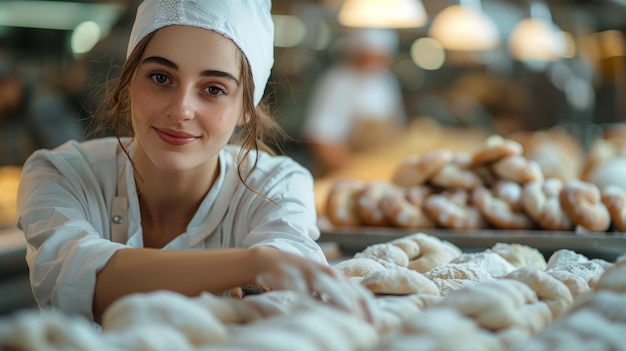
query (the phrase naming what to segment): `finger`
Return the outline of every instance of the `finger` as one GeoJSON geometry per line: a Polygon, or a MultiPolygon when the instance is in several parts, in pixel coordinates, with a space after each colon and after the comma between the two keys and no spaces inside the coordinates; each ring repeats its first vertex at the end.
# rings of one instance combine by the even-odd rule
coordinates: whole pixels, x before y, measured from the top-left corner
{"type": "Polygon", "coordinates": [[[354,301],[349,298],[350,293],[346,294],[346,289],[348,288],[345,284],[341,284],[339,280],[327,274],[319,272],[315,272],[312,278],[311,285],[312,289],[324,295],[328,302],[340,308],[352,313],[357,312],[357,308],[354,301]]]}

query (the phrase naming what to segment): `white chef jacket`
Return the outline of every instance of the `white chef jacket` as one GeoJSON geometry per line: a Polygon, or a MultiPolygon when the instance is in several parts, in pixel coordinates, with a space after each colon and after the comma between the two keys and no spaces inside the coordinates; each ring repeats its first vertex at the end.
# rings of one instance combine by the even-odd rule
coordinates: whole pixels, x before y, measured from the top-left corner
{"type": "MultiPolygon", "coordinates": [[[[131,164],[115,138],[102,138],[81,143],[70,141],[53,150],[38,150],[25,162],[18,192],[18,227],[24,232],[27,243],[26,260],[30,270],[30,280],[35,300],[40,307],[58,308],[69,314],[80,314],[92,319],[92,303],[97,273],[117,250],[130,247],[139,248],[143,246],[139,204],[131,164]]],[[[288,157],[272,156],[260,151],[257,167],[246,180],[250,186],[274,200],[275,204],[247,189],[237,175],[238,146],[228,145],[219,154],[219,176],[183,233],[166,245],[163,249],[204,249],[208,248],[249,247],[265,245],[327,263],[322,251],[315,241],[320,235],[317,227],[312,176],[309,171],[288,157]]],[[[256,152],[251,152],[246,161],[251,166],[256,152]]]]}

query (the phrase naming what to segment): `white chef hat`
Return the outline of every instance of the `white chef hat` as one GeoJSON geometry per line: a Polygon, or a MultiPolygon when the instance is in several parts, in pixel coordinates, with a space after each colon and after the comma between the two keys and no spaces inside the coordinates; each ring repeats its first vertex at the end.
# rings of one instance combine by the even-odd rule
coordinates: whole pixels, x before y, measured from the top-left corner
{"type": "Polygon", "coordinates": [[[273,51],[274,27],[271,15],[271,0],[144,0],[137,10],[135,21],[133,25],[127,50],[127,57],[144,37],[155,30],[170,25],[183,25],[197,27],[215,31],[232,40],[241,50],[250,64],[255,87],[254,96],[255,105],[261,101],[274,61],[273,51]]]}

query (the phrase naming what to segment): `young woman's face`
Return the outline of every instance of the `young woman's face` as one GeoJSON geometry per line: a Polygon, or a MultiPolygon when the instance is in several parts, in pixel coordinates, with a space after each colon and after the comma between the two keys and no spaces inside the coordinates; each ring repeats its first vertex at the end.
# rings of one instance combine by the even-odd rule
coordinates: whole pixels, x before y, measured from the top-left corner
{"type": "MultiPolygon", "coordinates": [[[[243,105],[239,50],[232,41],[215,32],[199,28],[183,26],[168,26],[159,30],[148,44],[131,81],[129,89],[134,133],[138,148],[137,157],[146,156],[153,165],[164,171],[175,172],[206,166],[213,167],[217,164],[217,157],[220,150],[229,140],[237,124],[243,121],[243,105]]],[[[134,160],[141,163],[148,160],[134,160]]]]}

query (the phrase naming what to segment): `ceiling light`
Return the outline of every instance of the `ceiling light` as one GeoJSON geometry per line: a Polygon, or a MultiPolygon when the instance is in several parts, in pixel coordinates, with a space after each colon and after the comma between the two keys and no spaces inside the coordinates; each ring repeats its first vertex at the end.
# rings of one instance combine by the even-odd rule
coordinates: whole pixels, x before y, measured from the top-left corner
{"type": "Polygon", "coordinates": [[[440,42],[443,47],[448,50],[471,51],[481,51],[496,48],[500,42],[500,35],[494,22],[482,10],[479,1],[470,1],[466,0],[457,5],[449,6],[444,9],[434,18],[429,31],[430,36],[440,42]]]}
{"type": "Polygon", "coordinates": [[[339,22],[344,26],[355,27],[399,28],[407,28],[420,27],[426,24],[427,20],[427,15],[420,0],[346,0],[341,7],[338,17],[339,22]]]}
{"type": "Polygon", "coordinates": [[[509,49],[513,57],[521,61],[536,61],[541,62],[554,61],[562,57],[567,54],[567,41],[560,29],[553,23],[548,5],[542,1],[532,1],[530,5],[530,17],[521,20],[514,28],[509,41],[509,49]]]}

